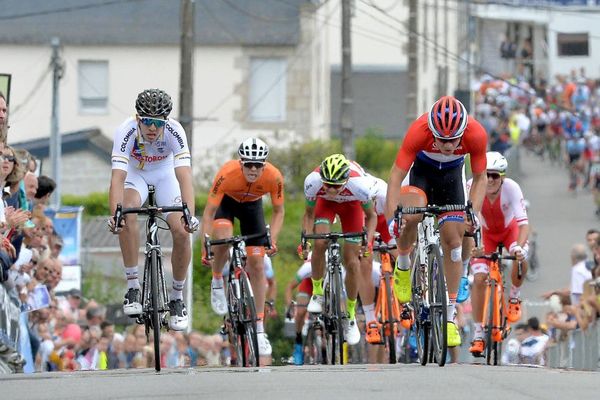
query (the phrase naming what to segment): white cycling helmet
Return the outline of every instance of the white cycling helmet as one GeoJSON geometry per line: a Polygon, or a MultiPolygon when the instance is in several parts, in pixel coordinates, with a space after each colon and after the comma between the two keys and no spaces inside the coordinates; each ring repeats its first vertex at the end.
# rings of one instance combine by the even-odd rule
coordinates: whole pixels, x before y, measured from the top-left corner
{"type": "Polygon", "coordinates": [[[487,164],[487,168],[486,166],[487,171],[494,171],[499,173],[503,176],[505,174],[508,166],[508,163],[505,157],[501,153],[497,152],[486,152],[487,164]]]}
{"type": "Polygon", "coordinates": [[[269,153],[269,149],[266,143],[260,139],[256,138],[248,138],[241,143],[238,149],[238,154],[242,161],[248,161],[265,162],[267,158],[269,153]]]}

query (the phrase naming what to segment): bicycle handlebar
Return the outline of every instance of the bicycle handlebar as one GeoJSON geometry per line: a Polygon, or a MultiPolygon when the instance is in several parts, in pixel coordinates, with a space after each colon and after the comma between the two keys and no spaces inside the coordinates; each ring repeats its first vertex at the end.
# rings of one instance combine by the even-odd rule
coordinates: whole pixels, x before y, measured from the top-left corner
{"type": "Polygon", "coordinates": [[[362,246],[366,246],[367,241],[366,240],[367,234],[365,229],[361,232],[351,232],[345,233],[333,232],[317,234],[307,234],[302,230],[301,235],[302,248],[306,250],[306,244],[308,239],[327,240],[332,240],[336,241],[341,238],[362,238],[362,246]]]}
{"type": "Polygon", "coordinates": [[[388,244],[383,241],[379,235],[375,240],[372,250],[378,252],[382,253],[386,253],[390,250],[398,249],[397,248],[397,244],[388,244]]]}
{"type": "Polygon", "coordinates": [[[184,202],[180,205],[176,206],[153,206],[145,207],[123,208],[121,203],[118,203],[113,217],[115,222],[115,227],[119,227],[121,226],[124,215],[131,214],[139,214],[153,216],[168,212],[182,212],[184,221],[186,226],[190,226],[191,216],[189,209],[186,202],[184,202]]]}
{"type": "Polygon", "coordinates": [[[206,256],[208,260],[213,259],[212,246],[224,245],[228,244],[232,244],[236,245],[242,242],[252,239],[266,237],[267,239],[267,243],[266,247],[271,250],[272,245],[270,229],[270,225],[266,225],[266,229],[264,232],[247,235],[236,235],[228,238],[213,240],[211,240],[209,235],[205,234],[204,246],[206,251],[206,256]]]}

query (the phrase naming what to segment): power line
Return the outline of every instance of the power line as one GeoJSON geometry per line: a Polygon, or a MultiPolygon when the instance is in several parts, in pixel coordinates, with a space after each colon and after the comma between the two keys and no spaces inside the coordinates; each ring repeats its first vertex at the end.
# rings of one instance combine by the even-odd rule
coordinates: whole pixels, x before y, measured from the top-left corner
{"type": "Polygon", "coordinates": [[[50,63],[37,79],[29,93],[25,97],[24,101],[18,105],[11,109],[11,117],[17,115],[21,109],[29,103],[34,97],[41,88],[43,82],[49,74],[51,70],[51,65],[50,63]]]}
{"type": "Polygon", "coordinates": [[[31,17],[61,13],[97,8],[123,3],[138,2],[142,2],[147,0],[111,0],[98,3],[94,3],[75,6],[59,8],[55,9],[39,11],[23,13],[19,14],[5,15],[0,16],[0,20],[11,20],[24,18],[31,17]]]}

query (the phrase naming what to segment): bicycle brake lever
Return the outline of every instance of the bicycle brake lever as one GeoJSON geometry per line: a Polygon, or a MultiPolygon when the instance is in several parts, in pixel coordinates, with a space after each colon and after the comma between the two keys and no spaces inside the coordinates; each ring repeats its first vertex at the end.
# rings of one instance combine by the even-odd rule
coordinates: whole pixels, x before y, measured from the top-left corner
{"type": "Polygon", "coordinates": [[[182,209],[184,221],[186,226],[189,227],[191,226],[191,217],[189,209],[186,202],[183,202],[182,205],[182,209]]]}
{"type": "Polygon", "coordinates": [[[123,216],[122,213],[122,204],[118,203],[116,208],[114,216],[115,228],[115,230],[116,232],[121,225],[123,216]]]}
{"type": "Polygon", "coordinates": [[[212,252],[210,241],[210,236],[207,234],[205,234],[204,247],[205,247],[206,255],[207,260],[212,260],[214,256],[214,255],[212,252]]]}
{"type": "Polygon", "coordinates": [[[266,233],[267,243],[267,247],[269,250],[272,249],[272,242],[270,229],[270,225],[266,225],[266,233]]]}

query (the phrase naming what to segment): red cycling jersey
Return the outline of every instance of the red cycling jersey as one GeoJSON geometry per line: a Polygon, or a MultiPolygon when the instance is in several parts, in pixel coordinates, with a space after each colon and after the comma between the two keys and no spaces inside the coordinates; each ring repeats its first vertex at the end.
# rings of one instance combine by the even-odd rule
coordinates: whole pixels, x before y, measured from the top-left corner
{"type": "Polygon", "coordinates": [[[462,164],[466,155],[470,153],[471,159],[471,169],[474,174],[484,173],[486,169],[486,157],[487,135],[482,125],[470,116],[460,144],[453,154],[448,156],[444,155],[436,148],[433,135],[428,126],[427,119],[428,115],[425,113],[412,123],[405,136],[402,145],[397,154],[395,165],[404,171],[408,171],[416,158],[418,158],[441,169],[462,164]]]}

